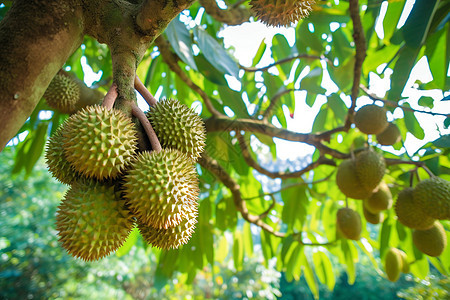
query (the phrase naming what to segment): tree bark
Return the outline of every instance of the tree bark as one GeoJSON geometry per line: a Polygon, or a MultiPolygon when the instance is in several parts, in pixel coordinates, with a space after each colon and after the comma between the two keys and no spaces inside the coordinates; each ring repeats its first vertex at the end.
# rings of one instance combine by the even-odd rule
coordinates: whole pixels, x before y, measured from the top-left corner
{"type": "Polygon", "coordinates": [[[83,37],[82,8],[78,1],[74,0],[55,1],[37,0],[16,0],[0,25],[0,121],[1,125],[0,136],[0,150],[2,150],[8,142],[17,132],[30,115],[39,101],[54,76],[61,68],[67,59],[81,44],[83,37]]]}

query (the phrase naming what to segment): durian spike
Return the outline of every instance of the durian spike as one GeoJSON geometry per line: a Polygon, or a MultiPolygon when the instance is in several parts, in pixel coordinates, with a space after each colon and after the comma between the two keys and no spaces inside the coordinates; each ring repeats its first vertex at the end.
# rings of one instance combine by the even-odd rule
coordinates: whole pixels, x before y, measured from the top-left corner
{"type": "Polygon", "coordinates": [[[137,75],[135,77],[135,83],[134,81],[135,88],[141,95],[148,104],[148,105],[153,107],[154,106],[157,104],[157,100],[154,97],[141,81],[137,75]]]}
{"type": "Polygon", "coordinates": [[[114,83],[113,83],[105,96],[103,100],[102,105],[110,110],[114,105],[115,102],[118,95],[117,89],[117,85],[114,83]]]}
{"type": "Polygon", "coordinates": [[[162,150],[162,148],[158,138],[151,124],[146,116],[143,112],[137,105],[133,103],[132,108],[132,114],[139,119],[149,139],[153,151],[157,151],[158,152],[162,150]]]}

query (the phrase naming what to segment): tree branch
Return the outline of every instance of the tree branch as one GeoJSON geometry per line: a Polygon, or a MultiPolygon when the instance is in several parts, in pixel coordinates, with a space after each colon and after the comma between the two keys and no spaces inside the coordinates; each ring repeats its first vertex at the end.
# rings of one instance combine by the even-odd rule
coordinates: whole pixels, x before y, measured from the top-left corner
{"type": "Polygon", "coordinates": [[[145,131],[152,147],[152,150],[158,152],[162,150],[162,148],[158,138],[151,124],[146,116],[139,107],[135,104],[133,104],[132,107],[132,114],[139,120],[145,131]]]}
{"type": "Polygon", "coordinates": [[[361,84],[360,85],[360,89],[364,91],[369,98],[376,101],[382,101],[386,106],[393,107],[398,107],[405,111],[415,112],[420,113],[449,117],[450,117],[450,114],[439,113],[428,111],[417,110],[410,107],[405,107],[398,104],[397,102],[381,98],[376,96],[377,95],[372,94],[368,88],[361,84]]]}
{"type": "Polygon", "coordinates": [[[228,25],[239,25],[249,20],[251,14],[250,10],[246,9],[246,8],[239,5],[235,6],[234,5],[225,10],[221,9],[217,4],[216,0],[200,0],[199,2],[205,9],[208,14],[218,21],[224,23],[228,25]]]}
{"type": "Polygon", "coordinates": [[[115,101],[118,95],[117,91],[117,87],[115,83],[113,83],[105,96],[102,102],[102,106],[103,106],[110,110],[111,109],[113,108],[115,101]]]}
{"type": "Polygon", "coordinates": [[[188,77],[177,63],[177,56],[170,51],[170,46],[168,42],[164,38],[160,36],[155,40],[155,44],[157,45],[164,60],[172,71],[178,75],[180,79],[184,82],[194,91],[199,94],[208,110],[210,111],[213,116],[222,117],[226,116],[215,109],[213,105],[211,100],[206,92],[205,92],[188,77]]]}
{"type": "Polygon", "coordinates": [[[137,75],[136,74],[134,83],[135,85],[135,89],[137,90],[147,103],[151,107],[156,105],[157,104],[157,100],[154,97],[141,81],[137,75]]]}
{"type": "Polygon", "coordinates": [[[256,170],[260,173],[269,177],[273,179],[278,178],[284,179],[291,178],[296,178],[306,173],[323,164],[335,166],[337,165],[334,161],[321,156],[316,161],[311,163],[307,166],[299,171],[293,172],[287,172],[281,171],[273,172],[268,170],[264,168],[260,165],[252,158],[244,138],[244,136],[237,132],[237,137],[244,159],[248,165],[256,170]]]}

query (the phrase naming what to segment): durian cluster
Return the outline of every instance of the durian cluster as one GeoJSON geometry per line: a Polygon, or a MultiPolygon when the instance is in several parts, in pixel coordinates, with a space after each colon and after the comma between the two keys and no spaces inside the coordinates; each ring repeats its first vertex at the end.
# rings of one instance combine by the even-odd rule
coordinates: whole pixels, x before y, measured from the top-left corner
{"type": "Polygon", "coordinates": [[[277,27],[284,26],[288,26],[297,21],[308,16],[313,9],[315,2],[314,0],[250,0],[251,9],[255,14],[257,18],[267,25],[277,27]]]}
{"type": "Polygon", "coordinates": [[[153,246],[163,249],[177,248],[188,242],[194,230],[197,219],[199,187],[195,164],[204,149],[206,136],[203,122],[200,117],[187,107],[176,100],[163,100],[150,110],[147,116],[163,146],[161,151],[138,151],[137,131],[132,119],[119,110],[98,106],[90,106],[70,116],[56,131],[49,140],[46,149],[46,159],[49,170],[56,179],[71,186],[58,208],[56,220],[56,228],[63,247],[73,256],[89,261],[100,259],[115,251],[124,243],[133,227],[137,225],[144,239],[153,246]]]}
{"type": "Polygon", "coordinates": [[[366,134],[374,134],[379,144],[384,145],[393,145],[401,140],[401,136],[399,128],[393,123],[387,121],[386,110],[382,107],[372,104],[361,107],[355,114],[354,119],[355,126],[362,132],[366,134]]]}

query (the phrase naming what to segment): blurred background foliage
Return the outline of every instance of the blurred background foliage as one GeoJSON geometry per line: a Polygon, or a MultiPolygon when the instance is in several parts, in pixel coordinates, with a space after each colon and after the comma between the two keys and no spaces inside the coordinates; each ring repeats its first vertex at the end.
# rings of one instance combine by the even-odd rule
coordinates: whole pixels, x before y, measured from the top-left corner
{"type": "MultiPolygon", "coordinates": [[[[336,239],[335,213],[345,202],[334,181],[334,166],[323,164],[297,178],[282,179],[266,177],[247,165],[234,132],[226,130],[208,134],[207,151],[237,183],[250,212],[256,215],[269,210],[265,222],[277,230],[289,234],[299,231],[305,244],[312,243],[318,246],[302,245],[290,236],[279,238],[244,220],[234,205],[232,193],[206,169],[199,166],[201,197],[197,229],[190,243],[180,249],[164,252],[144,245],[136,230],[120,250],[99,262],[85,263],[68,256],[58,244],[54,224],[55,209],[67,188],[50,178],[42,159],[46,140],[68,116],[50,109],[42,100],[20,131],[0,155],[0,299],[153,299],[208,298],[231,299],[348,299],[349,295],[356,299],[442,299],[449,298],[450,247],[438,258],[427,257],[412,246],[411,231],[397,222],[393,209],[385,211],[383,224],[374,225],[363,222],[362,238],[359,242],[336,239]],[[384,275],[381,260],[388,247],[399,247],[407,253],[412,270],[395,283],[389,282],[384,275]]],[[[266,113],[268,122],[278,127],[308,133],[326,132],[343,125],[349,109],[355,52],[348,1],[320,1],[315,12],[292,28],[262,39],[249,59],[237,56],[246,37],[219,21],[197,2],[172,22],[155,46],[150,48],[138,69],[139,77],[157,98],[173,97],[195,109],[205,119],[212,115],[202,103],[200,91],[204,91],[218,111],[238,122],[243,119],[259,120],[266,113]],[[176,56],[177,64],[167,64],[167,53],[176,56]],[[263,68],[281,59],[287,59],[285,63],[263,68]],[[159,52],[166,45],[169,52],[159,52]]],[[[365,143],[378,148],[385,158],[422,162],[436,175],[450,181],[448,97],[449,93],[449,20],[450,3],[446,1],[398,1],[364,0],[360,2],[362,23],[367,43],[367,57],[362,67],[361,84],[374,94],[359,93],[358,106],[378,100],[389,109],[388,117],[400,128],[403,140],[392,147],[381,146],[355,129],[330,135],[326,147],[346,153],[365,143]],[[415,66],[420,66],[432,79],[410,77],[415,66]],[[412,10],[398,25],[407,3],[412,10]]],[[[268,170],[293,172],[318,159],[320,153],[311,146],[296,142],[287,142],[259,133],[245,132],[245,138],[252,158],[268,170]],[[297,155],[286,156],[286,147],[297,155]]],[[[112,81],[110,49],[87,36],[82,45],[69,59],[64,68],[91,86],[106,93],[112,81]]],[[[385,178],[395,198],[399,191],[410,184],[412,174],[417,171],[421,178],[428,178],[426,172],[412,164],[391,164],[385,178]]],[[[222,10],[239,2],[241,9],[248,9],[247,1],[217,1],[222,10]]],[[[350,200],[348,205],[362,215],[362,202],[350,200]]],[[[11,1],[4,1],[0,8],[0,21],[9,8],[11,1]]],[[[449,239],[450,223],[443,220],[449,239]]],[[[247,27],[247,33],[263,27],[247,27]]],[[[340,159],[329,155],[338,164],[340,159]]]]}

